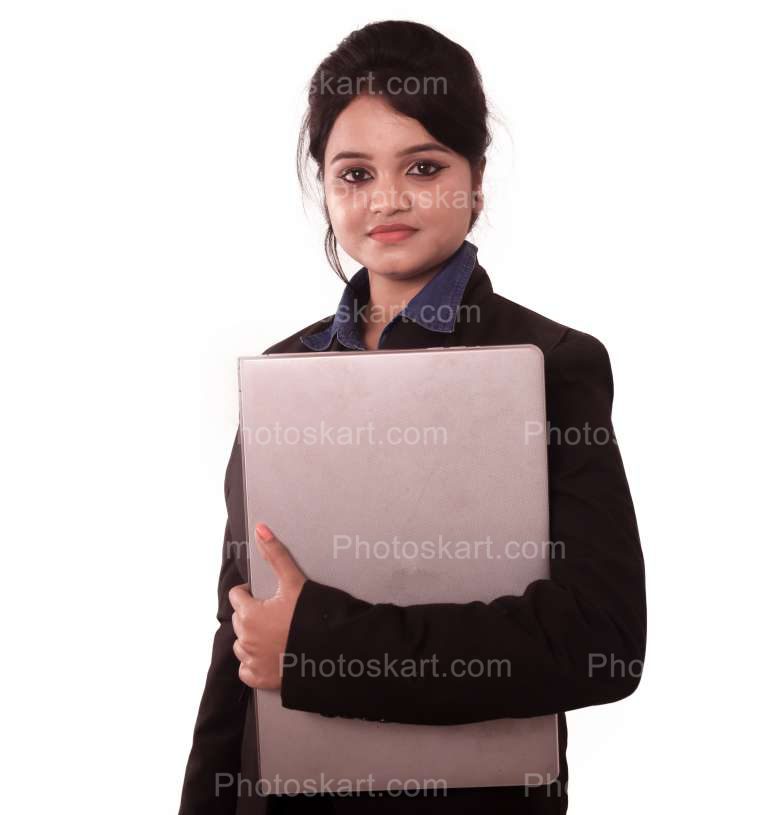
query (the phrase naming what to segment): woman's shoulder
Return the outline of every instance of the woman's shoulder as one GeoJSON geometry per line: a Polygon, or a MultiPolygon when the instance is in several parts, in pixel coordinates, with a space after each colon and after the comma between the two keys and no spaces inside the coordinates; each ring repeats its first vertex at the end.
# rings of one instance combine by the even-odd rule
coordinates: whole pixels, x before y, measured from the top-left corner
{"type": "Polygon", "coordinates": [[[316,333],[321,331],[328,327],[334,319],[334,315],[329,315],[306,326],[270,346],[262,352],[263,354],[286,353],[291,353],[309,351],[310,349],[301,342],[300,338],[307,335],[316,333]]]}
{"type": "MultiPolygon", "coordinates": [[[[469,312],[467,318],[460,312],[457,331],[458,345],[533,344],[540,348],[544,356],[547,368],[565,366],[574,369],[584,364],[595,365],[609,364],[607,351],[603,343],[594,335],[511,300],[495,292],[491,292],[479,305],[479,313],[474,316],[469,312]],[[459,325],[464,320],[468,320],[466,326],[459,325]]],[[[329,327],[335,315],[331,314],[304,326],[265,349],[262,354],[300,353],[309,351],[308,347],[301,342],[301,337],[317,333],[329,327]]]]}
{"type": "Polygon", "coordinates": [[[591,333],[555,319],[517,302],[510,300],[495,292],[482,305],[486,306],[487,314],[482,316],[482,322],[485,326],[485,333],[501,343],[524,343],[533,344],[539,347],[547,360],[575,354],[594,356],[606,354],[606,350],[602,342],[591,333]]]}

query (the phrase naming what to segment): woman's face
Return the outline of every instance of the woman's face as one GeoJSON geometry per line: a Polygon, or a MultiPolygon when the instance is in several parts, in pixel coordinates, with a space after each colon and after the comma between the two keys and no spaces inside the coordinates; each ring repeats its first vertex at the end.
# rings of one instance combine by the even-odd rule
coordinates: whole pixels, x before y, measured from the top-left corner
{"type": "Polygon", "coordinates": [[[336,119],[327,142],[323,172],[325,197],[332,228],[339,243],[348,254],[373,274],[380,274],[392,279],[407,279],[428,271],[441,263],[458,248],[467,235],[472,212],[481,210],[480,190],[483,167],[474,180],[468,160],[435,140],[417,120],[399,114],[380,98],[367,95],[355,98],[336,119]],[[389,224],[403,224],[414,229],[401,239],[379,240],[370,234],[373,228],[389,224]]]}

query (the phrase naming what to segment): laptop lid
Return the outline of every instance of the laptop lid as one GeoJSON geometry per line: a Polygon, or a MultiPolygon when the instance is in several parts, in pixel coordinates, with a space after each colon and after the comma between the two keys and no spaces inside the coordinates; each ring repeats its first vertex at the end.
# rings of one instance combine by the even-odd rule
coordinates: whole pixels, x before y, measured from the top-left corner
{"type": "MultiPolygon", "coordinates": [[[[488,602],[502,595],[521,595],[531,581],[549,577],[548,486],[543,352],[534,345],[491,346],[263,355],[239,358],[240,424],[249,547],[250,586],[254,597],[271,597],[278,585],[270,566],[255,552],[255,523],[264,520],[287,546],[307,576],[373,603],[488,602]]],[[[325,716],[282,707],[279,690],[254,690],[260,777],[290,779],[305,785],[331,778],[349,786],[350,779],[370,778],[371,790],[384,789],[392,780],[441,779],[447,788],[522,785],[540,776],[546,784],[558,777],[557,716],[500,719],[457,725],[420,725],[325,716]]]]}

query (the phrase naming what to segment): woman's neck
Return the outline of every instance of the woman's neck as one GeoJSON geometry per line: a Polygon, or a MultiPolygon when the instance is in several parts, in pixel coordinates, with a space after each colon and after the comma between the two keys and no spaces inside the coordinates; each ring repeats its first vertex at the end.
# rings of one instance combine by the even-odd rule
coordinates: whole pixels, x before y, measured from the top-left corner
{"type": "Polygon", "coordinates": [[[363,311],[363,315],[365,323],[364,330],[373,334],[378,331],[377,336],[388,323],[403,309],[412,298],[416,296],[439,271],[443,264],[439,264],[422,273],[404,280],[400,280],[369,272],[369,299],[363,311]]]}

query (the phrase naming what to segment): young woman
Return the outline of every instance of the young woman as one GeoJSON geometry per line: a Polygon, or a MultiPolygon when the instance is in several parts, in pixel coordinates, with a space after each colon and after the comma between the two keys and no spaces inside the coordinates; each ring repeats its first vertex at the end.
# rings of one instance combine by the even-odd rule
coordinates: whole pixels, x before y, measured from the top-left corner
{"type": "Polygon", "coordinates": [[[503,596],[490,603],[418,605],[373,604],[303,574],[291,556],[291,541],[278,541],[267,525],[257,526],[264,556],[278,575],[279,589],[273,598],[252,598],[248,592],[245,552],[230,543],[249,539],[245,528],[240,447],[237,434],[224,481],[228,514],[218,592],[218,629],[187,768],[180,811],[183,815],[267,811],[564,813],[567,807],[566,710],[620,700],[633,692],[639,681],[646,640],[644,565],[632,501],[611,421],[613,382],[607,350],[595,337],[556,322],[496,294],[468,236],[483,206],[482,183],[489,137],[486,102],[479,74],[469,52],[427,26],[388,20],[352,32],[318,68],[312,80],[301,142],[317,165],[328,224],[325,254],[346,285],[337,311],[265,350],[265,354],[530,343],[542,349],[545,358],[551,539],[563,548],[551,563],[551,579],[533,582],[523,596],[503,596]],[[559,713],[560,775],[532,786],[450,790],[436,796],[260,796],[254,787],[255,750],[252,699],[254,687],[279,689],[284,706],[322,714],[414,723],[449,724],[559,713]],[[317,660],[382,658],[383,651],[395,659],[429,656],[507,659],[515,667],[512,676],[433,678],[422,683],[391,676],[311,678],[294,669],[280,670],[280,653],[289,652],[317,660]],[[348,283],[337,257],[337,243],[362,266],[348,283]]]}

